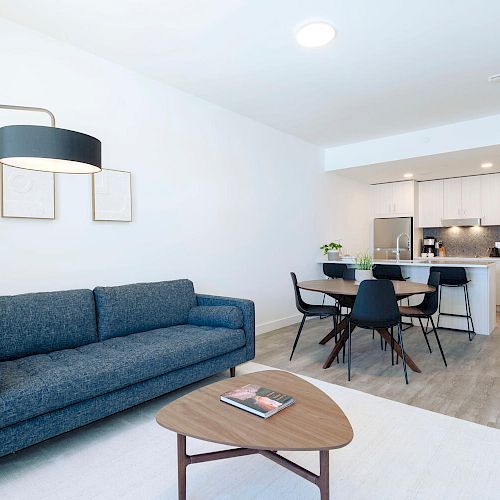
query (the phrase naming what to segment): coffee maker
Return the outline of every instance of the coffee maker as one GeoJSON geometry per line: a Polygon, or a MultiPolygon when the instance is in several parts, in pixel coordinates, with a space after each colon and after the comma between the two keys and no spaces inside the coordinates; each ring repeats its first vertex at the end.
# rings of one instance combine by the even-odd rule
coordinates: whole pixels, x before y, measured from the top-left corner
{"type": "Polygon", "coordinates": [[[493,257],[498,258],[500,257],[500,242],[495,242],[495,246],[491,248],[490,249],[489,253],[489,257],[493,257]]]}
{"type": "Polygon", "coordinates": [[[427,237],[423,239],[423,243],[422,252],[423,254],[427,254],[429,256],[435,256],[436,249],[435,248],[436,243],[436,239],[432,237],[427,237]]]}

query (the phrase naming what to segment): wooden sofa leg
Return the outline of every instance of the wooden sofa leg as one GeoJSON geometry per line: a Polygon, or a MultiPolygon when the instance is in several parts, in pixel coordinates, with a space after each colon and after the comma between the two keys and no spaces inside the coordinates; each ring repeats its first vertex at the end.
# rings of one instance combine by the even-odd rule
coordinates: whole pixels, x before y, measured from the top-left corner
{"type": "Polygon", "coordinates": [[[230,375],[231,377],[235,377],[235,373],[236,367],[231,367],[230,370],[230,375]]]}

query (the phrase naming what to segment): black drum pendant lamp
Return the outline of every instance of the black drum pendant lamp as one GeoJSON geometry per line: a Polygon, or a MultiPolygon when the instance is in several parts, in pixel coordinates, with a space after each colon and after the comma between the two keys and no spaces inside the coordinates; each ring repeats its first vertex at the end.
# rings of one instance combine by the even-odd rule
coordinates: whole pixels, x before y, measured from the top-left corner
{"type": "Polygon", "coordinates": [[[61,173],[78,173],[89,174],[101,171],[101,142],[94,137],[79,132],[55,127],[55,117],[50,111],[43,108],[37,108],[21,106],[0,105],[1,109],[11,109],[25,111],[37,111],[49,114],[51,119],[51,126],[25,125],[13,125],[0,127],[0,162],[9,166],[33,170],[61,173]]]}

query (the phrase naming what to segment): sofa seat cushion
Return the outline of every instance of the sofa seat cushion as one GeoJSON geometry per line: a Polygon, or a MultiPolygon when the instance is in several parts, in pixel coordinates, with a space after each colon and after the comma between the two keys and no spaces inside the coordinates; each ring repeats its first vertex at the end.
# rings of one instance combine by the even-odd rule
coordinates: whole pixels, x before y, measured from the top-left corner
{"type": "Polygon", "coordinates": [[[133,334],[75,348],[0,363],[0,428],[94,397],[182,368],[216,357],[243,347],[246,341],[243,330],[186,325],[172,327],[133,334]]]}

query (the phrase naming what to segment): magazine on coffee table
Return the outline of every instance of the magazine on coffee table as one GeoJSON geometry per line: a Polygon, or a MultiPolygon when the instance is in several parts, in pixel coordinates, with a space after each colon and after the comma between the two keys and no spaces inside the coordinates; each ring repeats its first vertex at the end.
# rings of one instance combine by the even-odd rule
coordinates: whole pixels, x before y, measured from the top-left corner
{"type": "Polygon", "coordinates": [[[248,384],[237,389],[223,393],[220,397],[221,401],[229,404],[264,418],[267,418],[296,402],[291,396],[261,386],[248,384]]]}

